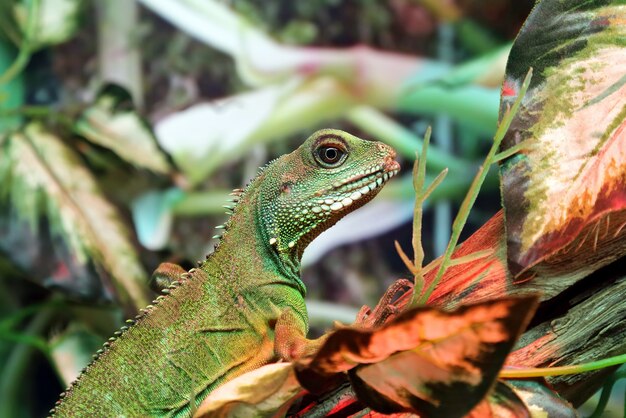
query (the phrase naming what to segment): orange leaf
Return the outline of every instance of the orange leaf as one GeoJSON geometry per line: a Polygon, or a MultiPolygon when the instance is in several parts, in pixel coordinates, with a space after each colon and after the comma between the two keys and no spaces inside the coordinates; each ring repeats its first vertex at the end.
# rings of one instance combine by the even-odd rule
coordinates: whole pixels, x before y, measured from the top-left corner
{"type": "Polygon", "coordinates": [[[375,330],[344,328],[333,332],[314,356],[300,360],[296,365],[296,374],[302,386],[313,392],[328,390],[326,382],[346,371],[354,369],[351,375],[353,387],[360,400],[375,410],[386,413],[408,411],[442,413],[436,416],[453,416],[446,413],[468,412],[487,392],[492,385],[507,355],[536,308],[537,299],[533,297],[507,298],[462,307],[452,313],[430,308],[418,308],[405,312],[389,323],[375,330]]]}

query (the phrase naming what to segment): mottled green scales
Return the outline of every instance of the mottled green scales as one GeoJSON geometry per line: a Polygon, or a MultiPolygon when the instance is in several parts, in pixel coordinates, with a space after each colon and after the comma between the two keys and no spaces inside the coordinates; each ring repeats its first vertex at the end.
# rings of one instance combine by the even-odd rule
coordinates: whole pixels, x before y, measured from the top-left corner
{"type": "Polygon", "coordinates": [[[190,416],[196,406],[216,387],[241,374],[280,359],[292,359],[311,345],[305,338],[308,328],[308,319],[304,300],[305,288],[299,277],[300,258],[306,245],[321,232],[335,223],[346,214],[370,200],[398,169],[394,151],[383,143],[366,141],[337,130],[322,130],[311,136],[293,153],[280,157],[264,168],[245,190],[236,192],[238,201],[229,220],[224,226],[224,233],[215,251],[199,267],[182,275],[163,290],[164,294],[112,338],[95,360],[62,396],[53,412],[54,416],[89,417],[190,416]]]}

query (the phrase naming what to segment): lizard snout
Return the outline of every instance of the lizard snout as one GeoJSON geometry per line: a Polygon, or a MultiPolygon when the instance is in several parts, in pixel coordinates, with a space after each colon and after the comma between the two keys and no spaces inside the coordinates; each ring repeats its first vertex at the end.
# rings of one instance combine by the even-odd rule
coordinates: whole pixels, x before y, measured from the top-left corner
{"type": "Polygon", "coordinates": [[[396,156],[396,152],[393,148],[388,145],[381,142],[377,142],[378,149],[382,152],[386,154],[384,160],[383,167],[385,172],[389,172],[400,169],[399,163],[395,160],[396,156]]]}

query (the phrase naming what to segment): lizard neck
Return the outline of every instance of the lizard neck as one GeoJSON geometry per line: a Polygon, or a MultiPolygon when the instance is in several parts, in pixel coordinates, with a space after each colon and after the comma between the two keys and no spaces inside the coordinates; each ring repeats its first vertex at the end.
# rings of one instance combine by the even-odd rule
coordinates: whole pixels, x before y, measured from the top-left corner
{"type": "MultiPolygon", "coordinates": [[[[277,248],[270,244],[270,235],[268,228],[269,221],[261,203],[263,197],[259,187],[254,187],[262,180],[257,177],[246,189],[242,194],[230,218],[225,225],[225,231],[213,254],[209,255],[206,261],[201,265],[202,269],[232,283],[240,283],[244,277],[247,282],[240,285],[253,287],[269,284],[284,284],[295,288],[304,296],[307,290],[300,278],[300,258],[297,251],[279,252],[277,248]]],[[[258,177],[263,177],[263,173],[258,177]]]]}

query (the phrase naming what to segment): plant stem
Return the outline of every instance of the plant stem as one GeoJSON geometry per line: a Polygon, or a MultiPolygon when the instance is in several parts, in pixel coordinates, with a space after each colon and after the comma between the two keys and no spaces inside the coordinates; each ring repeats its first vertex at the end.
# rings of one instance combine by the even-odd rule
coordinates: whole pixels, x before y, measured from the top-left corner
{"type": "Polygon", "coordinates": [[[626,363],[626,354],[620,355],[592,362],[582,364],[556,367],[536,368],[510,369],[502,370],[499,375],[502,378],[512,379],[523,378],[539,377],[554,376],[584,373],[622,364],[626,363]]]}
{"type": "Polygon", "coordinates": [[[423,206],[426,194],[424,188],[428,150],[431,134],[431,128],[429,127],[426,132],[424,138],[421,155],[416,159],[413,169],[413,185],[415,192],[415,204],[413,220],[413,232],[412,243],[414,258],[414,287],[412,296],[408,307],[413,307],[421,294],[424,286],[424,279],[422,267],[424,257],[424,253],[422,243],[422,228],[423,206]]]}
{"type": "MultiPolygon", "coordinates": [[[[435,204],[433,215],[434,229],[433,246],[435,254],[440,254],[444,252],[448,241],[449,241],[452,218],[452,206],[450,201],[444,200],[435,204]]],[[[455,32],[452,24],[445,22],[440,22],[438,29],[438,59],[448,64],[452,64],[454,60],[454,48],[455,32]]],[[[452,153],[453,141],[452,130],[453,126],[451,118],[447,114],[441,113],[435,119],[435,144],[447,153],[452,153]]]]}
{"type": "MultiPolygon", "coordinates": [[[[603,415],[611,395],[612,390],[615,383],[619,380],[626,377],[626,370],[623,366],[611,376],[607,380],[602,389],[601,395],[599,400],[594,411],[588,418],[602,418],[603,415]]],[[[624,405],[625,410],[626,408],[626,401],[624,405]]],[[[625,411],[625,415],[626,417],[626,409],[625,411]]]]}
{"type": "Polygon", "coordinates": [[[31,106],[11,107],[4,107],[0,106],[0,118],[18,118],[21,120],[23,115],[31,118],[46,118],[51,121],[59,124],[71,130],[74,125],[74,120],[64,113],[62,113],[49,106],[44,106],[35,105],[31,106]]]}
{"type": "Polygon", "coordinates": [[[419,300],[419,304],[425,304],[440,281],[449,265],[450,260],[464,226],[482,185],[487,175],[488,169],[492,163],[502,141],[514,117],[529,86],[532,75],[532,69],[530,69],[527,74],[517,98],[511,109],[506,112],[501,121],[498,128],[491,148],[483,164],[479,169],[453,223],[452,234],[438,270],[435,277],[419,300]]]}
{"type": "Polygon", "coordinates": [[[510,157],[515,154],[527,147],[527,145],[526,141],[523,141],[509,148],[504,151],[500,152],[494,156],[494,162],[499,162],[505,159],[510,157]]]}
{"type": "Polygon", "coordinates": [[[98,49],[100,78],[104,82],[115,82],[127,88],[130,92],[136,107],[141,110],[143,104],[143,97],[140,50],[138,47],[139,39],[137,39],[138,15],[138,8],[136,0],[108,0],[96,2],[98,21],[98,49]]]}
{"type": "Polygon", "coordinates": [[[39,0],[30,0],[28,9],[29,11],[26,32],[24,37],[23,37],[17,57],[10,67],[2,74],[0,76],[0,85],[8,83],[20,73],[25,68],[29,61],[32,50],[32,41],[34,37],[37,26],[39,14],[39,0]]]}
{"type": "Polygon", "coordinates": [[[493,128],[497,123],[497,113],[499,97],[499,91],[495,89],[469,85],[451,88],[441,85],[424,85],[412,92],[408,92],[400,98],[397,104],[397,110],[423,115],[435,115],[441,113],[446,113],[456,121],[464,123],[483,133],[493,133],[493,128]]]}
{"type": "MultiPolygon", "coordinates": [[[[24,100],[24,84],[22,75],[18,73],[18,76],[13,78],[8,82],[4,84],[0,84],[0,136],[9,131],[18,127],[22,122],[23,118],[18,114],[4,114],[10,109],[21,106],[24,100]]],[[[15,48],[7,40],[0,40],[0,73],[4,73],[13,63],[16,52],[15,48]]]]}

